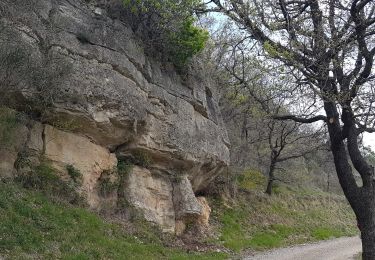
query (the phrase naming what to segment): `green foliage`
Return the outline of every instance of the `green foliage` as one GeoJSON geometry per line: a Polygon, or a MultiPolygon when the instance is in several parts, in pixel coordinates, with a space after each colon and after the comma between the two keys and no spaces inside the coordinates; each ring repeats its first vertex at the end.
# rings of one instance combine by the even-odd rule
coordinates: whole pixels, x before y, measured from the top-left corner
{"type": "Polygon", "coordinates": [[[53,199],[64,201],[67,201],[73,204],[82,205],[86,205],[85,200],[82,196],[77,193],[76,188],[77,182],[66,182],[61,179],[56,173],[55,169],[46,161],[42,161],[40,165],[36,167],[30,172],[19,176],[15,179],[24,186],[23,187],[41,191],[44,194],[48,196],[53,199]]]}
{"type": "Polygon", "coordinates": [[[266,178],[260,171],[252,169],[249,169],[239,175],[237,179],[239,188],[241,188],[245,190],[252,190],[261,188],[262,189],[265,187],[266,183],[266,178]]]}
{"type": "Polygon", "coordinates": [[[249,243],[252,248],[260,249],[267,248],[272,248],[279,247],[283,245],[284,240],[287,240],[289,236],[298,231],[293,229],[294,228],[290,227],[280,224],[274,224],[276,225],[271,225],[268,229],[261,231],[256,232],[252,237],[249,243]]]}
{"type": "Polygon", "coordinates": [[[39,166],[35,167],[33,171],[29,174],[26,176],[22,176],[23,178],[21,179],[25,187],[27,187],[35,189],[42,189],[48,191],[52,191],[55,186],[59,186],[60,182],[60,178],[56,175],[55,171],[48,163],[42,162],[39,166]]]}
{"type": "Polygon", "coordinates": [[[20,152],[19,151],[17,159],[14,165],[16,169],[20,169],[25,167],[29,167],[33,165],[32,164],[30,157],[30,154],[28,153],[29,152],[24,150],[20,152]]]}
{"type": "Polygon", "coordinates": [[[207,31],[200,28],[194,26],[194,20],[191,16],[191,18],[185,21],[182,26],[180,31],[170,33],[169,36],[172,48],[169,49],[169,54],[172,61],[178,68],[182,68],[186,64],[188,60],[196,54],[203,50],[208,39],[209,35],[207,31]]]}
{"type": "Polygon", "coordinates": [[[363,151],[364,156],[368,163],[374,166],[375,166],[375,152],[373,151],[372,151],[371,147],[365,147],[364,146],[363,151]]]}
{"type": "Polygon", "coordinates": [[[119,176],[122,177],[127,175],[132,170],[133,164],[127,160],[118,160],[117,167],[117,171],[119,176]]]}
{"type": "Polygon", "coordinates": [[[83,177],[81,172],[72,165],[68,165],[67,164],[66,169],[68,173],[68,174],[74,182],[80,185],[82,184],[82,179],[83,177]]]}
{"type": "Polygon", "coordinates": [[[269,41],[265,42],[263,47],[264,47],[265,50],[270,56],[275,58],[279,56],[279,52],[272,44],[271,45],[269,41]]]}
{"type": "Polygon", "coordinates": [[[125,229],[119,225],[106,223],[96,215],[86,210],[62,203],[53,202],[39,192],[26,190],[14,184],[0,182],[0,258],[11,259],[63,259],[226,259],[225,254],[215,253],[187,253],[177,250],[166,248],[159,242],[148,243],[126,233],[125,229]]]}
{"type": "Polygon", "coordinates": [[[222,224],[221,235],[220,239],[225,247],[229,248],[237,252],[244,248],[248,248],[250,246],[249,242],[250,238],[248,234],[242,230],[245,230],[243,226],[243,219],[246,213],[246,212],[239,208],[235,208],[231,209],[224,210],[221,216],[220,221],[222,224]]]}
{"type": "Polygon", "coordinates": [[[0,107],[0,148],[3,147],[7,148],[8,147],[13,143],[16,137],[15,135],[15,131],[20,124],[20,115],[15,111],[4,107],[0,107]]]}
{"type": "Polygon", "coordinates": [[[221,234],[218,242],[231,249],[238,252],[244,249],[260,250],[278,247],[282,247],[336,237],[345,236],[352,236],[358,234],[355,217],[345,199],[337,195],[328,194],[323,192],[319,192],[295,189],[279,189],[280,192],[272,197],[267,196],[262,192],[255,191],[239,192],[237,202],[229,208],[218,202],[212,202],[215,204],[212,217],[220,224],[219,228],[221,234]]]}
{"type": "Polygon", "coordinates": [[[59,119],[55,119],[49,120],[49,124],[50,124],[56,128],[61,130],[64,131],[73,131],[81,127],[81,124],[74,119],[70,119],[58,118],[59,119]]]}
{"type": "Polygon", "coordinates": [[[134,164],[137,165],[147,168],[153,163],[152,159],[147,152],[146,152],[142,150],[135,150],[132,154],[134,158],[134,164]]]}
{"type": "Polygon", "coordinates": [[[341,236],[345,236],[345,230],[335,229],[337,228],[325,227],[321,227],[314,229],[311,233],[314,238],[318,240],[324,240],[332,238],[336,238],[341,236]]]}
{"type": "Polygon", "coordinates": [[[98,182],[99,188],[99,194],[102,196],[106,197],[112,194],[118,190],[120,184],[118,178],[117,173],[116,171],[106,170],[104,171],[103,171],[100,178],[98,182]]]}
{"type": "Polygon", "coordinates": [[[181,69],[185,66],[189,59],[199,52],[204,48],[209,36],[208,32],[194,25],[195,19],[193,13],[194,9],[202,2],[198,0],[191,0],[183,1],[167,0],[163,1],[149,0],[144,1],[138,0],[123,0],[124,6],[129,10],[131,15],[133,16],[131,20],[136,20],[135,27],[143,26],[142,30],[148,32],[144,34],[145,42],[150,43],[169,58],[175,64],[177,68],[181,69]]]}
{"type": "Polygon", "coordinates": [[[283,51],[279,50],[276,46],[272,44],[268,41],[266,41],[263,46],[265,51],[273,58],[279,58],[292,61],[293,59],[293,55],[289,52],[285,50],[283,51]]]}

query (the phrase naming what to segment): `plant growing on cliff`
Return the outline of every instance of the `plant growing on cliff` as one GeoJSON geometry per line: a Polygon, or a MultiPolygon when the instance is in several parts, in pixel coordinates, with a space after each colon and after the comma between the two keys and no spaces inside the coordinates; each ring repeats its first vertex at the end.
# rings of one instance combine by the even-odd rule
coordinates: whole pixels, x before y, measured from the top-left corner
{"type": "Polygon", "coordinates": [[[120,177],[125,177],[132,169],[133,165],[129,160],[119,159],[117,165],[117,172],[120,177]]]}
{"type": "Polygon", "coordinates": [[[101,176],[98,181],[99,194],[104,197],[107,197],[116,192],[117,192],[120,185],[118,173],[118,171],[114,170],[104,170],[101,175],[101,176]]]}
{"type": "Polygon", "coordinates": [[[83,206],[86,205],[85,199],[76,191],[76,185],[62,180],[50,163],[42,158],[42,162],[37,166],[31,169],[31,171],[18,176],[15,180],[23,185],[23,187],[41,191],[41,192],[50,197],[57,200],[63,201],[67,201],[70,203],[83,206]]]}
{"type": "Polygon", "coordinates": [[[83,177],[81,172],[72,165],[68,165],[67,164],[66,169],[68,173],[68,174],[74,182],[75,183],[79,185],[83,184],[82,183],[82,179],[83,177]]]}
{"type": "Polygon", "coordinates": [[[16,138],[14,133],[15,129],[19,126],[19,116],[17,112],[9,109],[8,108],[0,107],[0,148],[6,148],[11,145],[15,138],[16,138]]]}
{"type": "Polygon", "coordinates": [[[55,101],[61,94],[59,86],[71,72],[71,64],[63,57],[51,53],[49,44],[46,40],[42,42],[40,47],[41,55],[38,55],[30,46],[26,44],[22,38],[13,31],[5,28],[0,22],[0,30],[2,37],[0,44],[0,104],[12,106],[16,105],[18,106],[23,105],[25,110],[33,107],[32,111],[27,111],[39,116],[43,117],[46,111],[55,101]],[[29,107],[24,101],[20,102],[19,100],[23,95],[28,96],[28,100],[34,105],[29,107]]]}
{"type": "Polygon", "coordinates": [[[137,165],[147,168],[150,167],[153,162],[153,161],[150,155],[146,152],[142,150],[136,150],[132,153],[133,157],[133,162],[136,166],[137,165]]]}
{"type": "Polygon", "coordinates": [[[200,5],[202,1],[196,0],[179,1],[169,0],[164,1],[148,0],[144,1],[138,0],[123,0],[125,6],[129,12],[130,16],[129,21],[135,31],[140,31],[142,36],[146,42],[150,44],[165,55],[180,69],[189,61],[189,59],[199,52],[204,48],[205,44],[209,37],[208,32],[194,25],[195,21],[194,13],[194,9],[200,5]]]}

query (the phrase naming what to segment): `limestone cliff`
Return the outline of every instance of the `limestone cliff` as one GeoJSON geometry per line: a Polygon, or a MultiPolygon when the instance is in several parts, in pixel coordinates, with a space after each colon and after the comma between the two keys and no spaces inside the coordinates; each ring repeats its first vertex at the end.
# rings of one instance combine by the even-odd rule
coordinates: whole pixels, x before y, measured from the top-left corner
{"type": "Polygon", "coordinates": [[[192,70],[182,79],[170,64],[162,63],[146,55],[141,44],[126,24],[108,17],[105,11],[94,4],[79,0],[2,0],[0,4],[1,31],[0,44],[10,46],[16,44],[31,51],[29,58],[37,63],[41,60],[63,61],[70,70],[63,80],[55,81],[43,90],[38,83],[32,84],[10,84],[0,81],[0,88],[3,105],[34,115],[39,119],[27,123],[17,129],[19,136],[11,148],[0,148],[0,176],[12,177],[26,170],[16,164],[21,154],[36,162],[42,157],[52,162],[63,178],[68,178],[65,165],[72,165],[83,174],[81,192],[85,194],[91,207],[97,209],[117,204],[118,195],[122,193],[130,203],[141,210],[147,219],[160,225],[167,231],[174,231],[176,221],[182,221],[186,218],[201,215],[205,206],[196,199],[195,194],[204,189],[229,163],[228,137],[216,102],[215,85],[204,75],[204,71],[192,70]],[[133,158],[140,154],[147,158],[147,165],[135,165],[123,180],[118,192],[110,198],[101,196],[97,188],[98,182],[103,176],[116,167],[118,161],[133,158]],[[42,114],[36,100],[45,92],[49,92],[49,102],[42,114]]]}

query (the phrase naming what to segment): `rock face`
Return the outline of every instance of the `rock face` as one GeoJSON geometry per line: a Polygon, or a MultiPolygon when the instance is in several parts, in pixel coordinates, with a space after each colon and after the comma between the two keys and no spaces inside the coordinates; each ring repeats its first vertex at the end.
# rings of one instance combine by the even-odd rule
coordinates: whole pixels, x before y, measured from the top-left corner
{"type": "Polygon", "coordinates": [[[109,171],[115,168],[117,164],[117,159],[115,155],[110,153],[107,149],[91,142],[87,138],[61,131],[47,125],[44,130],[43,134],[44,138],[44,151],[43,155],[52,162],[52,165],[60,172],[66,172],[66,165],[71,165],[81,173],[82,179],[81,191],[85,194],[89,205],[94,208],[100,208],[100,199],[96,190],[98,185],[98,181],[104,171],[109,171]]]}
{"type": "MultiPolygon", "coordinates": [[[[59,79],[51,80],[46,89],[40,89],[43,84],[27,84],[20,82],[11,85],[0,82],[0,91],[8,97],[3,104],[18,110],[42,115],[43,125],[28,129],[29,141],[25,141],[31,150],[37,150],[51,161],[55,167],[61,170],[68,165],[76,167],[83,175],[82,192],[86,193],[90,207],[100,208],[100,198],[95,188],[102,173],[115,167],[118,160],[130,158],[140,151],[148,157],[148,165],[133,166],[124,183],[126,197],[132,205],[143,211],[147,219],[160,225],[167,231],[175,231],[175,221],[190,215],[199,216],[203,211],[194,194],[206,188],[211,181],[225,169],[229,162],[228,138],[215,97],[215,86],[203,73],[192,70],[183,80],[169,64],[161,63],[145,55],[142,46],[127,25],[110,18],[94,3],[88,4],[84,1],[54,0],[5,0],[0,3],[1,30],[7,33],[0,34],[0,45],[13,44],[31,50],[32,64],[45,60],[58,62],[68,68],[59,79]],[[40,108],[35,101],[42,94],[48,94],[48,106],[40,114],[40,108]]],[[[15,152],[0,154],[2,170],[6,168],[9,175],[14,174],[13,166],[18,149],[12,148],[15,152]]],[[[63,71],[56,68],[51,65],[53,71],[63,71]]]]}
{"type": "Polygon", "coordinates": [[[152,222],[159,224],[164,231],[175,231],[175,212],[172,195],[173,191],[172,183],[167,177],[154,175],[151,171],[135,166],[127,177],[125,184],[125,194],[131,204],[143,211],[146,219],[152,222]]]}

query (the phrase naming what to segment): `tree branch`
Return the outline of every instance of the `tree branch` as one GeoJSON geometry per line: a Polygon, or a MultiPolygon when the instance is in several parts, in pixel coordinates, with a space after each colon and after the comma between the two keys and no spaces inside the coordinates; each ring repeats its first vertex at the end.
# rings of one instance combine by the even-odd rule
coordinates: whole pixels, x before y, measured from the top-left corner
{"type": "Polygon", "coordinates": [[[327,121],[327,117],[320,115],[309,118],[298,117],[293,115],[286,115],[280,116],[277,115],[272,117],[272,118],[278,120],[291,120],[300,123],[312,123],[320,121],[327,121]]]}

